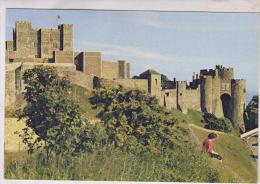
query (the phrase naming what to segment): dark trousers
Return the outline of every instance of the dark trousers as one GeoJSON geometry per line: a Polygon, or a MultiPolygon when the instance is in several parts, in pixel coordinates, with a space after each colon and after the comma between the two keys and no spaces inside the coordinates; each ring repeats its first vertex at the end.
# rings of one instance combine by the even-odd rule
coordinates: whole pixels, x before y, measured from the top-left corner
{"type": "Polygon", "coordinates": [[[213,153],[209,153],[209,156],[213,158],[215,158],[219,160],[222,160],[223,158],[223,157],[217,154],[213,153]]]}

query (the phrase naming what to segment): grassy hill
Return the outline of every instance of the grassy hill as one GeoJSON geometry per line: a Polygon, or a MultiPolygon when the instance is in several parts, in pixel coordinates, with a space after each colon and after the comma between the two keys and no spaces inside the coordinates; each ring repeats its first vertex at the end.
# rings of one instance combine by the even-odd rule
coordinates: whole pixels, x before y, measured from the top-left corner
{"type": "MultiPolygon", "coordinates": [[[[251,153],[244,142],[238,137],[237,132],[234,131],[230,134],[220,132],[217,133],[221,136],[215,141],[215,148],[219,154],[220,154],[224,157],[222,165],[213,159],[208,160],[219,170],[221,179],[224,182],[256,182],[257,178],[257,168],[256,164],[252,158],[251,153]]],[[[194,142],[197,146],[198,149],[201,149],[201,144],[203,140],[207,137],[208,133],[213,131],[199,127],[204,127],[204,121],[203,114],[204,113],[192,110],[188,110],[187,116],[178,110],[173,110],[172,112],[178,121],[184,124],[189,125],[196,125],[194,126],[188,126],[191,132],[194,137],[194,142]]],[[[92,109],[89,101],[87,100],[90,96],[91,92],[83,88],[78,86],[74,86],[74,94],[77,98],[85,111],[85,115],[92,118],[95,118],[99,111],[98,109],[92,109]]]]}
{"type": "MultiPolygon", "coordinates": [[[[222,181],[226,181],[233,182],[231,181],[242,182],[257,182],[257,163],[253,160],[251,151],[246,145],[239,137],[236,132],[233,131],[232,133],[228,134],[221,132],[213,131],[218,133],[219,135],[218,139],[215,140],[214,145],[216,151],[224,157],[222,165],[214,159],[210,159],[211,164],[213,164],[219,170],[222,181]]],[[[203,113],[189,110],[188,114],[180,117],[184,119],[189,124],[189,128],[194,138],[194,143],[197,144],[197,148],[201,150],[201,144],[202,142],[212,130],[205,129],[203,124],[201,120],[203,120],[203,113]]],[[[177,114],[178,112],[174,112],[177,114]]]]}
{"type": "MultiPolygon", "coordinates": [[[[32,160],[33,156],[29,156],[25,153],[5,153],[5,168],[9,168],[5,172],[5,177],[10,178],[25,178],[36,179],[40,177],[43,179],[53,178],[54,179],[67,179],[65,178],[100,180],[125,180],[153,181],[162,170],[156,170],[155,165],[160,165],[163,160],[158,159],[147,162],[148,157],[146,158],[135,158],[130,155],[126,155],[119,152],[107,154],[107,152],[103,155],[99,153],[86,156],[80,160],[75,162],[76,166],[70,169],[74,169],[67,174],[68,168],[66,167],[60,166],[61,170],[57,171],[54,166],[48,166],[41,168],[37,172],[30,166],[37,164],[32,160]],[[27,175],[20,171],[25,169],[29,174],[27,175]],[[76,174],[76,176],[72,176],[69,174],[76,174]],[[16,169],[12,170],[14,166],[16,169]],[[51,174],[47,172],[52,171],[51,174]],[[18,162],[14,160],[20,160],[18,162]],[[20,170],[16,168],[22,168],[20,170]]],[[[210,158],[208,158],[208,164],[216,168],[219,173],[220,182],[256,182],[257,178],[257,167],[251,156],[250,150],[247,148],[245,143],[234,133],[226,134],[221,132],[219,138],[214,142],[216,151],[224,157],[223,163],[210,158]]],[[[203,117],[203,113],[191,110],[190,109],[186,115],[177,110],[172,110],[172,113],[177,120],[182,123],[182,125],[189,129],[197,150],[201,151],[201,145],[203,140],[207,137],[208,133],[213,131],[204,128],[203,117]]],[[[81,106],[83,114],[90,119],[98,119],[96,117],[100,110],[98,109],[92,109],[92,106],[88,100],[91,94],[91,92],[81,87],[74,85],[72,94],[76,100],[77,99],[81,106]]],[[[190,162],[194,161],[194,158],[191,158],[190,162]]]]}
{"type": "MultiPolygon", "coordinates": [[[[220,168],[221,170],[220,174],[223,180],[229,180],[231,176],[233,178],[238,182],[256,182],[257,178],[257,169],[256,164],[252,159],[250,150],[246,147],[245,143],[238,137],[228,134],[221,134],[218,138],[214,143],[216,151],[223,156],[223,164],[213,163],[216,162],[212,159],[213,164],[220,168]]],[[[190,130],[194,132],[195,139],[199,140],[199,142],[202,142],[208,134],[209,132],[205,130],[200,129],[197,127],[193,126],[190,130]]],[[[198,145],[199,148],[202,145],[198,145]]]]}
{"type": "Polygon", "coordinates": [[[89,98],[91,95],[91,91],[88,90],[82,87],[77,85],[73,85],[72,92],[73,97],[78,101],[81,107],[83,115],[84,115],[90,119],[96,119],[97,117],[96,118],[97,114],[101,111],[98,109],[93,109],[91,104],[89,100],[89,98]]]}

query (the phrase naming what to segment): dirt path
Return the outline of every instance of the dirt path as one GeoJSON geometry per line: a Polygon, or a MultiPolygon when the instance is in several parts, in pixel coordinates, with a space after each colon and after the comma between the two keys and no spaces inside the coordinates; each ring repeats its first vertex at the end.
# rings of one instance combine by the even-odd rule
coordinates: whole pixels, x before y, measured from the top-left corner
{"type": "Polygon", "coordinates": [[[188,124],[189,128],[191,127],[195,127],[196,128],[204,131],[207,132],[211,133],[212,132],[222,135],[228,135],[233,136],[235,135],[225,133],[220,131],[212,130],[204,128],[194,124],[188,124]]]}

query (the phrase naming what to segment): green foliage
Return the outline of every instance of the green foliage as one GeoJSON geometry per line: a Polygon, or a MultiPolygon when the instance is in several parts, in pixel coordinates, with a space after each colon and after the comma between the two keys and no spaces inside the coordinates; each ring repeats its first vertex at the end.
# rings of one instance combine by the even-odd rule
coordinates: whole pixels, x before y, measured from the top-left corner
{"type": "Polygon", "coordinates": [[[229,119],[225,118],[223,119],[222,117],[221,119],[216,117],[215,115],[209,113],[205,113],[204,116],[205,124],[205,128],[226,132],[231,132],[232,130],[232,124],[229,119]]]}
{"type": "Polygon", "coordinates": [[[126,151],[139,151],[148,149],[149,151],[167,148],[172,148],[182,141],[187,141],[184,136],[179,136],[178,131],[184,131],[177,124],[177,122],[170,113],[163,107],[159,106],[156,99],[139,90],[128,90],[120,87],[108,88],[103,88],[96,90],[91,98],[92,104],[103,108],[99,116],[104,123],[105,128],[109,138],[109,143],[115,144],[115,147],[119,147],[126,151]]]}
{"type": "Polygon", "coordinates": [[[74,153],[82,151],[90,151],[94,147],[87,142],[95,142],[93,134],[94,134],[96,127],[89,125],[88,121],[82,118],[80,113],[79,104],[75,102],[71,96],[71,86],[70,81],[66,78],[60,78],[53,67],[46,67],[38,66],[32,69],[29,69],[24,72],[23,79],[26,86],[24,96],[27,102],[26,108],[19,112],[19,119],[26,118],[26,127],[23,131],[22,137],[24,143],[28,145],[29,149],[28,151],[32,152],[36,149],[44,148],[48,154],[55,151],[55,154],[59,154],[74,153]],[[89,134],[91,135],[80,135],[83,134],[89,134]]]}
{"type": "Polygon", "coordinates": [[[248,104],[246,108],[246,111],[249,112],[253,109],[256,108],[258,108],[258,94],[257,96],[253,96],[253,97],[249,103],[248,104]]]}

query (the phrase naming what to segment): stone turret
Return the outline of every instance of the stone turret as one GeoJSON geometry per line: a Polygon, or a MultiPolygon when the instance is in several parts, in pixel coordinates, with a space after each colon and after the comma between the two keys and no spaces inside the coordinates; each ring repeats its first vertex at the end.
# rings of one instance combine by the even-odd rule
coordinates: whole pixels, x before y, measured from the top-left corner
{"type": "Polygon", "coordinates": [[[60,29],[60,37],[61,45],[60,50],[67,51],[72,51],[73,49],[73,25],[71,24],[62,24],[57,27],[60,29]]]}
{"type": "Polygon", "coordinates": [[[119,60],[118,63],[119,78],[124,79],[130,78],[130,66],[128,62],[127,64],[127,62],[123,60],[119,60]]]}
{"type": "Polygon", "coordinates": [[[230,80],[234,79],[234,72],[233,68],[229,67],[228,68],[224,67],[220,66],[222,65],[217,65],[216,67],[216,71],[218,71],[218,74],[222,81],[223,80],[230,80]]]}
{"type": "Polygon", "coordinates": [[[232,122],[234,127],[239,128],[243,133],[245,130],[244,119],[244,115],[246,100],[246,81],[241,79],[237,79],[239,80],[232,80],[231,84],[232,102],[232,118],[231,116],[232,122]]]}
{"type": "Polygon", "coordinates": [[[217,76],[218,72],[216,71],[214,76],[209,75],[203,76],[202,75],[201,82],[201,108],[203,112],[207,112],[210,113],[215,114],[216,117],[223,117],[223,110],[221,101],[220,97],[221,79],[217,76]]]}
{"type": "Polygon", "coordinates": [[[155,71],[155,70],[150,69],[140,74],[140,78],[144,79],[148,79],[148,92],[153,96],[157,97],[159,99],[161,96],[161,74],[155,71]]]}
{"type": "Polygon", "coordinates": [[[202,108],[201,106],[203,112],[213,113],[212,112],[212,82],[213,78],[210,76],[205,76],[202,78],[201,85],[201,104],[202,108]]]}
{"type": "Polygon", "coordinates": [[[185,115],[187,112],[188,108],[186,104],[187,104],[186,102],[187,98],[186,100],[186,94],[185,96],[187,85],[187,81],[177,81],[177,101],[178,105],[177,103],[177,108],[183,112],[185,115]]]}

